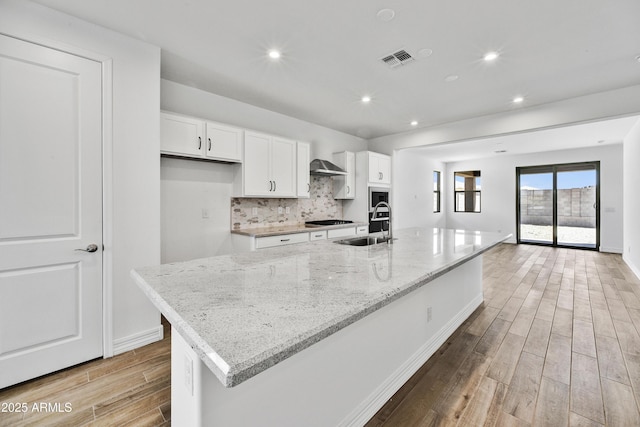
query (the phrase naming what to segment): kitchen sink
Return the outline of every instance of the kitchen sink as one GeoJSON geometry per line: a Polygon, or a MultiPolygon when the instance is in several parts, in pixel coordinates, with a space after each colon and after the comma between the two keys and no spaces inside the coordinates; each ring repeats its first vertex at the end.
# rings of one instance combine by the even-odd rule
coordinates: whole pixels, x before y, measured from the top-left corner
{"type": "Polygon", "coordinates": [[[387,237],[380,237],[369,236],[365,237],[361,237],[346,239],[335,241],[335,243],[346,245],[357,246],[367,246],[374,245],[382,243],[387,243],[390,239],[387,237]]]}

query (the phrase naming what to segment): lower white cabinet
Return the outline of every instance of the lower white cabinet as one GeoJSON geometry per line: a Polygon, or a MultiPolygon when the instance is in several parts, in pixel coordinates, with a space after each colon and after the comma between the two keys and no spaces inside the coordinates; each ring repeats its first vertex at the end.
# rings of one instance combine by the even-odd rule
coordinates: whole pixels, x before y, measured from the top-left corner
{"type": "Polygon", "coordinates": [[[309,241],[309,233],[291,233],[293,234],[277,235],[278,236],[257,237],[255,239],[255,248],[260,249],[278,246],[282,246],[292,244],[307,242],[309,241]]]}
{"type": "Polygon", "coordinates": [[[347,227],[349,228],[345,228],[333,229],[327,230],[327,237],[329,238],[346,237],[355,236],[356,234],[356,227],[347,227]]]}
{"type": "Polygon", "coordinates": [[[327,231],[325,230],[318,230],[320,231],[310,232],[309,235],[310,235],[309,240],[312,241],[323,240],[327,239],[327,231]]]}

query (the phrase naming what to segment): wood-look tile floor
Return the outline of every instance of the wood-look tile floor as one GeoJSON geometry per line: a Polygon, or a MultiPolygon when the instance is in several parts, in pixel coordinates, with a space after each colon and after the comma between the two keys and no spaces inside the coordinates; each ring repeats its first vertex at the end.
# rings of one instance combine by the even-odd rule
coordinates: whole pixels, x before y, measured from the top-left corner
{"type": "Polygon", "coordinates": [[[171,341],[169,325],[164,321],[164,340],[106,359],[97,359],[56,373],[0,390],[0,409],[10,410],[10,404],[26,403],[26,412],[0,412],[0,426],[63,426],[67,427],[86,426],[170,426],[170,353],[171,341]],[[39,410],[41,404],[50,405],[39,410]]]}
{"type": "MultiPolygon", "coordinates": [[[[640,426],[639,402],[640,390],[640,283],[618,255],[576,250],[504,244],[484,254],[483,282],[485,302],[369,422],[368,426],[576,426],[640,426]]],[[[22,414],[0,413],[0,426],[170,426],[170,331],[165,327],[165,340],[109,359],[95,361],[0,391],[0,402],[70,402],[74,411],[60,414],[29,412],[22,414]]]]}
{"type": "Polygon", "coordinates": [[[484,255],[483,274],[484,303],[370,421],[367,426],[624,426],[640,426],[640,282],[618,255],[595,252],[535,246],[502,244],[484,255]]]}

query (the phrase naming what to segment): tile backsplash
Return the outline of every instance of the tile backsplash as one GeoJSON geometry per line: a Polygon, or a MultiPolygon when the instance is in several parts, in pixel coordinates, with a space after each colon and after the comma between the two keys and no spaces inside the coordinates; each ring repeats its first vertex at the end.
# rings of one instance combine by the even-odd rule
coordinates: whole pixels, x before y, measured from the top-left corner
{"type": "Polygon", "coordinates": [[[310,199],[299,199],[245,198],[231,198],[231,225],[234,230],[241,229],[291,225],[296,225],[311,220],[334,219],[343,219],[342,200],[334,200],[333,195],[333,181],[331,177],[311,175],[310,199]],[[258,209],[257,214],[253,214],[254,208],[258,209]],[[280,207],[282,213],[278,212],[280,207]]]}

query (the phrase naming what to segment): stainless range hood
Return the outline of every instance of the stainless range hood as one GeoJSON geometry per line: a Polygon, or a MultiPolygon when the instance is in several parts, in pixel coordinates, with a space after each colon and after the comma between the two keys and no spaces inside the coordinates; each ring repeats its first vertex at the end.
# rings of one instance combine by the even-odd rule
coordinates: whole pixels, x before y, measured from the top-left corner
{"type": "Polygon", "coordinates": [[[310,175],[334,176],[347,175],[347,172],[342,169],[334,164],[326,160],[314,159],[310,164],[310,175]]]}

